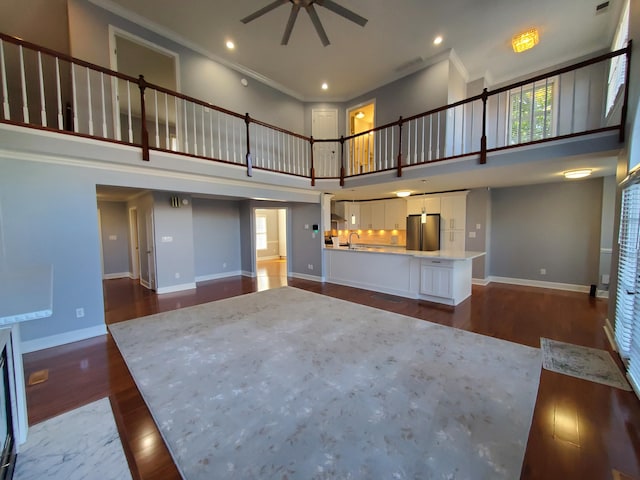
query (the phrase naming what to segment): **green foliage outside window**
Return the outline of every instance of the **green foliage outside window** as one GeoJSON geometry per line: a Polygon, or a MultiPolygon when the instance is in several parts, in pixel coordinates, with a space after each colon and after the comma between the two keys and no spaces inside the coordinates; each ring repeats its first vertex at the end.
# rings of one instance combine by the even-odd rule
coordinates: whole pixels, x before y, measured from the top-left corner
{"type": "Polygon", "coordinates": [[[552,136],[553,132],[553,119],[552,110],[554,89],[552,83],[548,83],[550,84],[526,88],[511,92],[510,97],[510,111],[509,134],[510,144],[516,144],[539,140],[552,136]]]}

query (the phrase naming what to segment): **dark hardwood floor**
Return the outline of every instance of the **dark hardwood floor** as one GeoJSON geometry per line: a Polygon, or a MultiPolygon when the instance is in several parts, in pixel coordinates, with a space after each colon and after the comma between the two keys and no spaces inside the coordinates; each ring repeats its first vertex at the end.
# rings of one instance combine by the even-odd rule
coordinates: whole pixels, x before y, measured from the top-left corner
{"type": "MultiPolygon", "coordinates": [[[[282,262],[262,262],[257,278],[238,277],[201,283],[196,290],[158,296],[128,279],[104,281],[105,315],[107,324],[260,290],[287,285],[530,346],[538,347],[541,336],[591,347],[609,349],[602,327],[607,311],[607,300],[592,298],[585,294],[498,284],[473,286],[473,296],[455,309],[353,288],[286,277],[282,262]]],[[[542,370],[536,405],[521,475],[521,479],[612,479],[612,468],[640,479],[640,400],[632,393],[542,370]]],[[[109,395],[133,477],[137,479],[180,479],[179,475],[148,410],[113,340],[109,335],[24,355],[25,376],[44,368],[49,369],[49,381],[26,388],[30,425],[109,395]]]]}

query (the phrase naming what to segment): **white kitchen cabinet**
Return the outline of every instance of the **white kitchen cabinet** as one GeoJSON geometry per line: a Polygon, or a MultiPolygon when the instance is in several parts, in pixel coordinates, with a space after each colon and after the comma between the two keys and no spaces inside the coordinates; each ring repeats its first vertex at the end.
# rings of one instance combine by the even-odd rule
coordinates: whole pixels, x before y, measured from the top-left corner
{"type": "Polygon", "coordinates": [[[336,202],[335,207],[336,214],[345,218],[346,222],[344,224],[346,229],[352,230],[361,229],[361,219],[360,204],[355,202],[350,202],[344,201],[342,202],[336,202]]]}
{"type": "Polygon", "coordinates": [[[406,229],[406,220],[407,210],[406,201],[402,198],[385,201],[384,210],[384,228],[388,230],[399,229],[406,229]]]}
{"type": "Polygon", "coordinates": [[[444,265],[429,263],[421,265],[421,271],[420,294],[448,298],[452,297],[453,287],[453,268],[449,265],[444,265]]]}
{"type": "Polygon", "coordinates": [[[421,214],[424,207],[426,214],[441,213],[441,200],[440,196],[434,195],[424,195],[426,196],[410,197],[407,201],[407,215],[417,214],[421,214]]]}
{"type": "Polygon", "coordinates": [[[451,251],[464,251],[466,247],[466,240],[465,236],[466,230],[466,203],[467,191],[441,195],[441,242],[440,249],[451,251]]]}
{"type": "Polygon", "coordinates": [[[331,200],[333,197],[333,195],[327,194],[323,194],[322,205],[322,215],[323,221],[322,230],[324,231],[331,230],[331,200]]]}
{"type": "Polygon", "coordinates": [[[360,213],[361,217],[360,226],[361,229],[367,229],[380,230],[385,228],[385,201],[372,201],[370,202],[360,202],[360,213]]]}
{"type": "Polygon", "coordinates": [[[443,195],[440,199],[441,208],[440,212],[441,218],[441,229],[446,230],[464,230],[466,227],[466,197],[468,192],[461,192],[459,193],[443,195]]]}

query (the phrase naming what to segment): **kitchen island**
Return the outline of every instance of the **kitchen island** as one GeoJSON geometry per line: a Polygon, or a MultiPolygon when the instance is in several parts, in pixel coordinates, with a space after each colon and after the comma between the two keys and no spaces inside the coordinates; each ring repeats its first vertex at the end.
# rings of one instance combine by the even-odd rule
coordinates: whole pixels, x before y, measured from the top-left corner
{"type": "Polygon", "coordinates": [[[325,246],[324,262],[327,282],[365,289],[415,299],[420,299],[453,306],[457,305],[471,295],[472,271],[472,259],[486,254],[483,252],[459,251],[418,251],[397,247],[367,246],[357,246],[354,248],[325,246]]]}

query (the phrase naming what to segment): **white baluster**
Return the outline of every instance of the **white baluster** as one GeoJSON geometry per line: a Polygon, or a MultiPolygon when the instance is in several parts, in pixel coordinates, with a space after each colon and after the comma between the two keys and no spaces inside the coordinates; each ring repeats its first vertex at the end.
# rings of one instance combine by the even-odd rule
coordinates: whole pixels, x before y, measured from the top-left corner
{"type": "Polygon", "coordinates": [[[165,116],[165,147],[168,151],[169,150],[171,149],[170,138],[169,119],[168,102],[168,96],[165,92],[164,94],[165,116]]]}
{"type": "Polygon", "coordinates": [[[406,156],[407,160],[406,164],[411,164],[411,122],[410,120],[407,124],[407,152],[406,156]]]}
{"type": "Polygon", "coordinates": [[[64,128],[64,122],[62,110],[61,85],[60,78],[59,60],[56,56],[55,60],[56,72],[56,81],[57,103],[57,112],[58,128],[63,131],[64,128]]]}
{"type": "Polygon", "coordinates": [[[194,103],[192,104],[193,120],[193,127],[194,155],[198,155],[198,151],[197,132],[196,111],[196,104],[194,103]]]}
{"type": "Polygon", "coordinates": [[[201,114],[202,146],[202,156],[206,157],[207,156],[206,151],[206,145],[205,124],[205,115],[204,115],[206,107],[201,106],[201,114]]]}
{"type": "Polygon", "coordinates": [[[224,159],[225,160],[230,160],[229,150],[228,129],[228,116],[229,115],[225,114],[225,147],[226,155],[224,159]]]}
{"type": "Polygon", "coordinates": [[[87,101],[89,120],[88,119],[89,125],[89,134],[93,136],[94,132],[93,125],[92,99],[91,90],[90,75],[90,71],[88,67],[85,67],[86,71],[87,83],[87,101]]]}
{"type": "Polygon", "coordinates": [[[415,121],[414,126],[415,130],[414,135],[414,154],[415,158],[414,163],[418,163],[419,159],[418,152],[418,124],[419,120],[415,118],[414,123],[415,121]]]}
{"type": "Polygon", "coordinates": [[[105,100],[104,81],[104,76],[103,72],[100,73],[101,77],[101,89],[102,111],[102,116],[103,138],[107,138],[108,133],[107,131],[106,108],[105,100]]]}
{"type": "Polygon", "coordinates": [[[184,153],[189,153],[188,142],[188,132],[187,111],[187,102],[183,98],[182,103],[183,101],[184,111],[184,149],[185,147],[184,153]]]}
{"type": "Polygon", "coordinates": [[[19,46],[20,67],[21,81],[22,96],[23,108],[23,119],[24,123],[29,123],[29,118],[28,103],[26,86],[25,69],[24,62],[23,47],[19,46]]]}
{"type": "Polygon", "coordinates": [[[44,92],[44,83],[42,63],[42,58],[41,53],[39,50],[37,54],[38,60],[39,86],[40,88],[41,113],[41,122],[42,126],[47,127],[46,109],[46,104],[44,92]]]}
{"type": "Polygon", "coordinates": [[[211,158],[214,158],[214,150],[213,129],[212,109],[209,109],[208,112],[210,131],[210,154],[211,158]]]}
{"type": "Polygon", "coordinates": [[[218,159],[222,160],[222,156],[221,133],[220,112],[216,112],[218,129],[218,159]]]}
{"type": "Polygon", "coordinates": [[[127,93],[127,104],[128,126],[128,131],[129,143],[133,143],[133,136],[131,108],[131,103],[130,84],[129,80],[126,81],[127,93]]]}
{"type": "Polygon", "coordinates": [[[6,69],[4,53],[4,43],[0,38],[0,71],[2,84],[3,106],[3,115],[6,120],[10,120],[10,112],[8,94],[6,73],[6,69]]]}
{"type": "Polygon", "coordinates": [[[232,138],[232,160],[234,163],[237,162],[236,155],[236,130],[235,125],[236,121],[235,117],[231,117],[232,138]]]}
{"type": "Polygon", "coordinates": [[[176,147],[176,151],[180,151],[180,147],[181,143],[180,138],[179,138],[181,130],[180,129],[180,123],[179,106],[178,97],[174,97],[175,120],[175,131],[176,141],[175,143],[176,147]]]}
{"type": "Polygon", "coordinates": [[[74,133],[79,133],[78,116],[77,87],[75,71],[75,64],[71,64],[72,82],[73,111],[73,117],[74,133]]]}
{"type": "Polygon", "coordinates": [[[155,127],[156,148],[160,148],[159,137],[159,120],[158,107],[157,90],[154,89],[154,102],[155,110],[154,108],[155,126],[155,127]]]}

